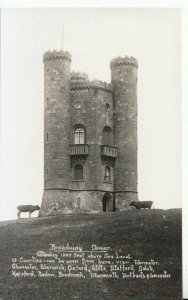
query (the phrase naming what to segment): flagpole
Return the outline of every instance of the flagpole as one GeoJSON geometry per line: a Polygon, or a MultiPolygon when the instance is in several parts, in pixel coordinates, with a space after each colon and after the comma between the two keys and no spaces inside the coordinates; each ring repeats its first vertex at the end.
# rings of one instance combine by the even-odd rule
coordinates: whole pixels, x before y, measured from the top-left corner
{"type": "Polygon", "coordinates": [[[64,24],[63,22],[62,31],[62,52],[63,50],[63,46],[65,45],[63,45],[64,31],[64,24]]]}

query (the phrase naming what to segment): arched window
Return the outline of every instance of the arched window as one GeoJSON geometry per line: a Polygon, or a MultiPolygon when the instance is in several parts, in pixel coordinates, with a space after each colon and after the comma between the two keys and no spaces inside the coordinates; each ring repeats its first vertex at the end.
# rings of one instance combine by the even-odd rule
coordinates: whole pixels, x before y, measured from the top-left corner
{"type": "Polygon", "coordinates": [[[103,145],[112,146],[112,131],[110,127],[108,126],[107,126],[103,128],[103,145]]]}
{"type": "Polygon", "coordinates": [[[74,168],[74,180],[83,180],[83,167],[80,165],[76,165],[74,168]]]}
{"type": "Polygon", "coordinates": [[[109,112],[110,108],[110,107],[109,103],[106,103],[105,106],[106,112],[109,112]]]}
{"type": "Polygon", "coordinates": [[[111,182],[111,170],[109,166],[106,166],[105,169],[105,178],[104,178],[106,182],[111,182]]]}
{"type": "Polygon", "coordinates": [[[85,144],[86,137],[85,136],[85,130],[84,128],[80,126],[81,127],[77,127],[74,131],[74,144],[85,144]]]}

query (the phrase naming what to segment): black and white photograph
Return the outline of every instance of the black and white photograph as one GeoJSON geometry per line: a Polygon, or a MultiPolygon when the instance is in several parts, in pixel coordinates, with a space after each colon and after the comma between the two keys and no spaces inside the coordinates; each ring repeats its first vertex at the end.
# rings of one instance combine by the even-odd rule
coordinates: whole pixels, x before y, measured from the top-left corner
{"type": "Polygon", "coordinates": [[[163,300],[183,300],[182,229],[182,43],[182,9],[178,7],[112,7],[108,6],[78,7],[48,6],[44,7],[1,7],[1,144],[0,161],[1,165],[0,232],[0,300],[163,300]]]}

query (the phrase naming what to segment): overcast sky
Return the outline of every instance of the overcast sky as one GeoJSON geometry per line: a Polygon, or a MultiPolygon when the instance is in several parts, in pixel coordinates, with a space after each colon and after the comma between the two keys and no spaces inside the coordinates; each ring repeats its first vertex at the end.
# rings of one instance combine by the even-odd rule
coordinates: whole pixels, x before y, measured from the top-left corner
{"type": "Polygon", "coordinates": [[[180,9],[159,9],[97,8],[86,9],[76,8],[69,9],[61,8],[9,9],[2,10],[2,61],[1,138],[1,182],[0,219],[14,219],[16,215],[16,205],[21,204],[41,204],[43,189],[43,68],[42,56],[44,52],[50,49],[60,49],[62,42],[62,26],[64,22],[64,34],[63,47],[72,54],[71,70],[87,72],[90,79],[97,79],[110,82],[110,61],[114,56],[123,55],[131,55],[136,57],[139,63],[138,74],[138,191],[140,200],[153,200],[156,208],[168,208],[181,207],[181,102],[180,35],[180,9]]]}

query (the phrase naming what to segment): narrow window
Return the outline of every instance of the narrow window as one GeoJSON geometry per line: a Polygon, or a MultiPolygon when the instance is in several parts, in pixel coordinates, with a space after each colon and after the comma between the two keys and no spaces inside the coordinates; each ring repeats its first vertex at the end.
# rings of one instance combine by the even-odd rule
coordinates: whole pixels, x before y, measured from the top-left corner
{"type": "Polygon", "coordinates": [[[50,179],[49,178],[49,169],[47,167],[46,172],[46,180],[50,179]]]}
{"type": "Polygon", "coordinates": [[[74,168],[74,180],[79,180],[77,181],[82,180],[83,180],[83,167],[80,165],[76,165],[74,168]]]}
{"type": "Polygon", "coordinates": [[[74,144],[85,144],[85,129],[82,127],[77,127],[74,132],[74,144]]]}
{"type": "Polygon", "coordinates": [[[106,111],[107,121],[107,126],[109,122],[109,115],[110,107],[109,103],[106,103],[105,107],[106,111]]]}
{"type": "Polygon", "coordinates": [[[46,141],[48,144],[49,140],[49,133],[46,133],[46,141]]]}
{"type": "Polygon", "coordinates": [[[46,105],[48,108],[49,104],[49,98],[47,96],[46,101],[46,105]]]}
{"type": "Polygon", "coordinates": [[[111,146],[112,144],[112,131],[110,127],[106,126],[105,128],[104,126],[103,133],[103,145],[111,146]]]}
{"type": "Polygon", "coordinates": [[[105,169],[105,180],[106,182],[110,182],[111,180],[111,171],[109,166],[106,166],[105,169]]]}

